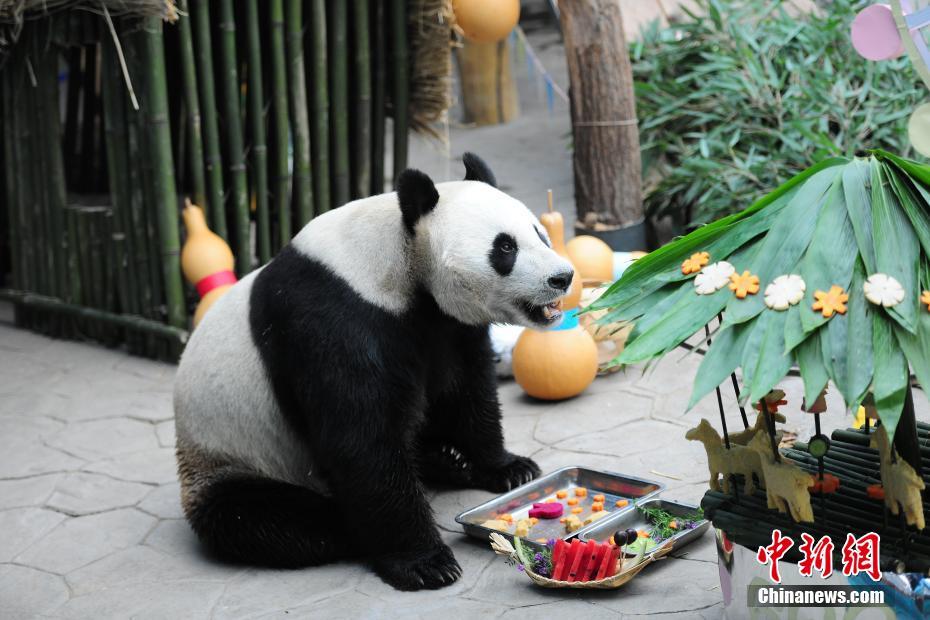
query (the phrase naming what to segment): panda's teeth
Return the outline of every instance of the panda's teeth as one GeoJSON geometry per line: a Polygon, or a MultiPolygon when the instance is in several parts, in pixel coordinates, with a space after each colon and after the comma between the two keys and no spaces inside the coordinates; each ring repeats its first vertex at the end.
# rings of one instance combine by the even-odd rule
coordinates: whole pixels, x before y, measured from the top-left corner
{"type": "Polygon", "coordinates": [[[551,320],[553,317],[557,317],[561,312],[561,300],[557,300],[543,306],[543,312],[544,316],[547,320],[551,320]]]}

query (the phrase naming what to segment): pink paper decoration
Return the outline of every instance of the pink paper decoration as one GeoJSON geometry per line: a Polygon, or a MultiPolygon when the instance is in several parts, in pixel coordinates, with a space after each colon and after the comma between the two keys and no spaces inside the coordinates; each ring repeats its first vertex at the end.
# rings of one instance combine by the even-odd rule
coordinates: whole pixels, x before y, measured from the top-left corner
{"type": "Polygon", "coordinates": [[[869,60],[876,61],[893,59],[904,53],[904,46],[890,6],[885,4],[874,4],[860,11],[852,22],[851,33],[853,46],[860,55],[869,60]]]}

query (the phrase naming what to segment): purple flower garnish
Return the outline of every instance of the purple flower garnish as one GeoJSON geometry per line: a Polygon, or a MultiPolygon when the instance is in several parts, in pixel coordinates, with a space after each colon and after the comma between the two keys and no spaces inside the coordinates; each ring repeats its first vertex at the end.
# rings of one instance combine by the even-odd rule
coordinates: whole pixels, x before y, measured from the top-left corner
{"type": "Polygon", "coordinates": [[[534,555],[534,559],[537,563],[543,561],[543,555],[539,552],[538,552],[534,555]]]}
{"type": "Polygon", "coordinates": [[[550,538],[549,540],[548,538],[546,545],[549,547],[554,547],[556,543],[556,539],[552,538],[550,538]]]}
{"type": "Polygon", "coordinates": [[[525,569],[523,564],[519,564],[517,567],[518,570],[524,573],[525,569]]]}

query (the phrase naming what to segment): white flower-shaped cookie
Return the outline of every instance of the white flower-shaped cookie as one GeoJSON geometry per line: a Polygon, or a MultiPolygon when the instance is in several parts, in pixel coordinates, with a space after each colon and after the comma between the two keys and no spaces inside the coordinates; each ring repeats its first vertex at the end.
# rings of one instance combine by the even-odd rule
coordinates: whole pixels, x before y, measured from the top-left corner
{"type": "Polygon", "coordinates": [[[703,295],[708,295],[712,294],[728,285],[730,275],[735,273],[735,268],[728,262],[724,261],[720,261],[703,267],[700,273],[694,278],[694,285],[697,293],[703,295]]]}
{"type": "Polygon", "coordinates": [[[803,297],[806,290],[806,284],[802,278],[798,275],[792,274],[777,276],[766,288],[764,293],[766,306],[771,309],[779,311],[787,310],[790,306],[799,303],[803,297]]]}
{"type": "Polygon", "coordinates": [[[894,278],[885,274],[879,273],[875,273],[868,277],[863,287],[866,298],[873,304],[887,307],[891,307],[900,303],[905,298],[905,292],[902,285],[894,278]]]}

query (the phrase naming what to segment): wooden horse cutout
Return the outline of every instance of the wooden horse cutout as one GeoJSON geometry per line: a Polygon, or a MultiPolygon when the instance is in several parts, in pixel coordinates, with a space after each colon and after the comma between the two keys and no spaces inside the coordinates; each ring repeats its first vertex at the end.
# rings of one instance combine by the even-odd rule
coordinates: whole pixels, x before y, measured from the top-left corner
{"type": "Polygon", "coordinates": [[[702,419],[698,426],[687,431],[685,439],[701,441],[707,453],[708,465],[710,476],[709,485],[712,490],[721,491],[719,476],[723,476],[722,492],[731,493],[729,475],[740,474],[744,476],[744,493],[751,494],[754,488],[753,474],[757,475],[761,482],[763,478],[758,455],[754,452],[743,446],[731,444],[729,451],[724,445],[721,437],[706,419],[702,419]]]}

